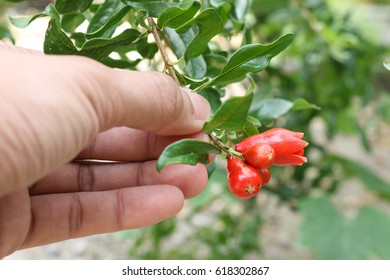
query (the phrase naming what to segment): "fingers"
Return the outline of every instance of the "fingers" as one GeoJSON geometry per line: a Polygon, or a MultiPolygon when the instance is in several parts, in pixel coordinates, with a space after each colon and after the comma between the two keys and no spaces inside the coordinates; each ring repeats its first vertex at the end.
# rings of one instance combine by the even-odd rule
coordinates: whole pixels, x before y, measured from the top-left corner
{"type": "Polygon", "coordinates": [[[30,231],[22,248],[26,248],[78,237],[141,227],[151,225],[166,219],[176,214],[181,210],[184,201],[184,197],[182,193],[178,188],[167,185],[128,188],[102,192],[59,194],[44,195],[32,197],[31,203],[32,215],[32,221],[30,225],[30,231]]]}
{"type": "Polygon", "coordinates": [[[182,135],[194,133],[200,131],[205,120],[209,118],[210,110],[209,102],[201,96],[188,90],[178,86],[171,77],[161,73],[127,71],[107,68],[107,77],[110,77],[110,82],[100,91],[100,95],[93,91],[92,99],[99,116],[102,130],[113,126],[124,125],[135,128],[150,131],[162,135],[182,135]],[[110,94],[111,98],[107,98],[107,94],[110,94]]]}
{"type": "Polygon", "coordinates": [[[207,173],[206,168],[202,165],[191,166],[187,165],[169,165],[159,174],[156,169],[156,161],[148,161],[141,163],[109,163],[104,164],[82,163],[74,163],[66,165],[47,177],[41,180],[29,189],[31,195],[37,195],[54,193],[87,192],[112,190],[122,188],[151,185],[173,185],[178,187],[183,193],[185,198],[190,198],[198,194],[203,190],[207,183],[207,173]]]}
{"type": "Polygon", "coordinates": [[[43,53],[39,51],[34,50],[16,46],[6,42],[0,41],[0,48],[4,49],[8,49],[14,51],[16,51],[22,53],[27,53],[39,55],[43,55],[43,53]]]}
{"type": "Polygon", "coordinates": [[[150,133],[125,127],[120,127],[108,130],[97,135],[95,139],[89,143],[87,147],[78,155],[77,159],[92,159],[118,161],[142,161],[156,159],[161,153],[166,146],[184,137],[195,139],[202,141],[208,141],[208,136],[203,133],[197,133],[192,135],[178,136],[160,136],[150,133]]]}
{"type": "Polygon", "coordinates": [[[30,199],[27,190],[23,190],[1,197],[0,198],[0,260],[5,256],[10,254],[19,248],[23,243],[30,224],[30,199]]]}

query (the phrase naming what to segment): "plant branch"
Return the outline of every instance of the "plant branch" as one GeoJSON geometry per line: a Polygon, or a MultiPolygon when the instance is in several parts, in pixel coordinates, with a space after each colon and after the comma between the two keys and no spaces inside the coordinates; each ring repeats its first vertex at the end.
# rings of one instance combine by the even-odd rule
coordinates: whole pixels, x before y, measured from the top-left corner
{"type": "MultiPolygon", "coordinates": [[[[159,50],[166,69],[167,69],[168,73],[175,81],[179,85],[181,85],[175,73],[174,67],[170,62],[169,56],[166,52],[162,41],[160,37],[159,31],[152,17],[148,17],[148,23],[151,28],[152,33],[159,50]]],[[[216,137],[215,132],[208,134],[212,142],[219,150],[224,152],[230,155],[233,155],[243,160],[242,154],[236,151],[233,147],[229,147],[216,137]]],[[[207,87],[207,84],[202,86],[207,87]]],[[[203,88],[201,85],[199,88],[203,88]]]]}
{"type": "Polygon", "coordinates": [[[237,152],[234,148],[227,145],[220,141],[216,136],[214,132],[211,133],[207,135],[210,137],[211,141],[216,147],[222,151],[227,153],[227,154],[236,156],[237,157],[242,160],[244,160],[244,159],[241,153],[237,152]]]}
{"type": "Polygon", "coordinates": [[[179,86],[181,84],[180,83],[175,73],[174,67],[170,64],[168,55],[166,52],[160,37],[159,31],[152,17],[148,17],[148,22],[149,26],[153,29],[151,31],[157,45],[163,61],[166,68],[169,74],[175,81],[179,86]]]}

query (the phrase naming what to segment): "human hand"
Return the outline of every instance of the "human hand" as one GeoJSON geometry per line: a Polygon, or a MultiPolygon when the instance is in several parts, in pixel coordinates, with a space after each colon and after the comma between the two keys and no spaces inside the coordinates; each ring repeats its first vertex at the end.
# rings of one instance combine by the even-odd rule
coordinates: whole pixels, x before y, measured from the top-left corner
{"type": "Polygon", "coordinates": [[[183,137],[205,139],[205,135],[199,132],[209,113],[209,105],[203,98],[176,86],[171,78],[161,73],[144,73],[111,69],[89,59],[71,56],[49,56],[5,46],[0,44],[0,147],[0,259],[16,250],[72,238],[145,226],[161,221],[176,214],[182,207],[185,198],[193,197],[202,191],[207,181],[207,173],[204,166],[170,165],[160,174],[155,170],[155,160],[166,145],[183,137]],[[116,162],[103,162],[83,161],[87,160],[107,160],[116,162]]]}

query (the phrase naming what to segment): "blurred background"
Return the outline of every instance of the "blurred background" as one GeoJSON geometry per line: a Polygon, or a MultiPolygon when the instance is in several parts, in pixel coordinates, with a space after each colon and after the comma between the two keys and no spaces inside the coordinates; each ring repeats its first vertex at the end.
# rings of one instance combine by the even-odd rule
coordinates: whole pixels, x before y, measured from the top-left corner
{"type": "MultiPolygon", "coordinates": [[[[322,109],[295,112],[270,120],[270,124],[305,132],[305,140],[311,144],[307,148],[308,164],[298,168],[287,167],[272,169],[273,178],[255,199],[238,200],[227,190],[224,160],[219,160],[206,189],[200,196],[187,201],[179,216],[147,228],[72,240],[17,252],[6,259],[390,259],[390,73],[383,62],[390,57],[390,0],[350,0],[346,1],[326,0],[255,0],[251,1],[231,0],[239,7],[241,2],[250,3],[243,12],[244,20],[251,23],[251,32],[255,42],[269,42],[284,33],[291,32],[296,35],[293,44],[273,61],[270,67],[256,76],[257,89],[254,102],[260,103],[264,98],[305,99],[322,109]]],[[[38,19],[25,29],[17,29],[11,26],[8,17],[31,15],[43,9],[48,1],[0,2],[0,38],[20,46],[41,50],[48,19],[38,19]]]]}

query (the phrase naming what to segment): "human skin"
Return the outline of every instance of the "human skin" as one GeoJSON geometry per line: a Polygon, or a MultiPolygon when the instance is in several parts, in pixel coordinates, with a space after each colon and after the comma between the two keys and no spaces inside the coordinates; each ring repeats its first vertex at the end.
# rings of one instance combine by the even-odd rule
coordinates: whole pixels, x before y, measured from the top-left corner
{"type": "Polygon", "coordinates": [[[167,144],[185,137],[207,140],[206,136],[200,131],[204,122],[209,116],[210,109],[207,101],[200,96],[177,86],[171,78],[164,74],[151,72],[145,73],[112,69],[90,59],[76,56],[49,56],[39,53],[13,47],[0,42],[0,245],[0,259],[20,249],[88,235],[142,227],[156,223],[177,214],[183,206],[184,200],[200,193],[207,183],[207,173],[204,165],[189,166],[185,165],[169,165],[160,174],[156,170],[156,159],[167,144]]]}

